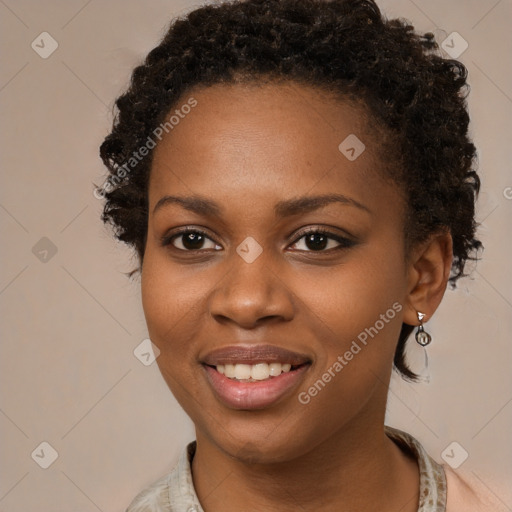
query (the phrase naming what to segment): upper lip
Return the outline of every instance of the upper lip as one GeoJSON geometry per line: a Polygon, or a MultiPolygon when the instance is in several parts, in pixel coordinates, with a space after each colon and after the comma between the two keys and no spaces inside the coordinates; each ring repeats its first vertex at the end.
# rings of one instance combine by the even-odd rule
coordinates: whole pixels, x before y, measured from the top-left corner
{"type": "Polygon", "coordinates": [[[202,362],[207,365],[214,366],[225,364],[236,364],[238,363],[251,365],[261,363],[288,363],[294,366],[310,363],[311,359],[306,355],[295,352],[276,346],[275,345],[235,345],[223,347],[210,352],[203,358],[202,362]]]}

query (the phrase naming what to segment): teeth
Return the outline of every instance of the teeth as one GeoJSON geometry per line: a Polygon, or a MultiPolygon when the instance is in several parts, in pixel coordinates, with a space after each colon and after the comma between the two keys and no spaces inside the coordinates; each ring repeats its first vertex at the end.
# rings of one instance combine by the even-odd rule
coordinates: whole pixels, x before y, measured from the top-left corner
{"type": "Polygon", "coordinates": [[[263,380],[268,379],[270,375],[269,366],[269,365],[265,363],[261,363],[259,364],[253,365],[250,370],[251,377],[255,380],[263,380]]]}
{"type": "Polygon", "coordinates": [[[234,375],[237,380],[245,380],[251,378],[251,366],[246,364],[236,364],[234,367],[234,375]]]}
{"type": "Polygon", "coordinates": [[[279,376],[282,372],[286,372],[290,371],[291,367],[291,364],[272,363],[269,366],[269,372],[270,376],[279,376]]]}
{"type": "Polygon", "coordinates": [[[217,365],[216,368],[218,372],[231,379],[244,380],[264,380],[270,377],[276,377],[291,370],[291,364],[271,363],[259,363],[254,365],[242,364],[235,364],[217,365]]]}

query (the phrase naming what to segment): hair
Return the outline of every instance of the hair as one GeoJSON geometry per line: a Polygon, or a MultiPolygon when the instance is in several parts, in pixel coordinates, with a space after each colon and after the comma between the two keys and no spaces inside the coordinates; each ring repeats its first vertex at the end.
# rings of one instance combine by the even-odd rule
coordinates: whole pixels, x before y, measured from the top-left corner
{"type": "MultiPolygon", "coordinates": [[[[148,222],[148,189],[152,151],[144,158],[133,159],[175,105],[194,87],[247,82],[288,81],[336,92],[339,96],[365,105],[372,121],[386,136],[386,142],[379,145],[379,155],[388,176],[399,185],[406,202],[405,225],[406,251],[439,231],[449,231],[453,240],[453,262],[449,281],[452,286],[464,274],[466,260],[474,259],[482,244],[475,237],[475,202],[481,182],[473,167],[477,150],[468,136],[469,117],[465,100],[469,89],[466,68],[460,61],[443,58],[432,33],[418,34],[406,19],[385,19],[373,0],[238,0],[214,5],[206,5],[172,21],[160,44],[150,51],[143,63],[134,69],[128,89],[117,100],[112,131],[101,144],[100,155],[110,175],[98,193],[105,199],[102,220],[112,226],[116,237],[134,248],[142,265],[148,222]]],[[[407,380],[417,380],[417,376],[408,368],[405,358],[405,344],[414,327],[403,323],[394,358],[394,368],[407,380]]]]}

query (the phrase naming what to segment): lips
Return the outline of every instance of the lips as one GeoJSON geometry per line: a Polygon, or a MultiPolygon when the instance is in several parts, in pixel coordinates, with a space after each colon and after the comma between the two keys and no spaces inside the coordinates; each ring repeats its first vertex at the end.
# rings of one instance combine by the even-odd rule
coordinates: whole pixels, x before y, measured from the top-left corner
{"type": "Polygon", "coordinates": [[[263,409],[271,406],[288,396],[297,388],[311,364],[311,360],[308,356],[272,345],[256,345],[250,346],[236,345],[215,350],[207,354],[202,361],[206,374],[207,380],[216,396],[222,403],[230,408],[249,410],[263,409]]]}
{"type": "Polygon", "coordinates": [[[212,366],[216,366],[220,364],[235,364],[242,363],[252,365],[260,363],[287,363],[296,366],[310,362],[309,356],[291,351],[283,348],[271,345],[258,345],[250,346],[236,345],[215,350],[207,354],[203,359],[203,363],[212,366]]]}

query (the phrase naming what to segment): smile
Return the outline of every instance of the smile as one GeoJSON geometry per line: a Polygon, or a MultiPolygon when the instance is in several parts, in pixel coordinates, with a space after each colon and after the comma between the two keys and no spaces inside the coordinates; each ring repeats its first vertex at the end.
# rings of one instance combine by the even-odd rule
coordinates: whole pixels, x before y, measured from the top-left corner
{"type": "Polygon", "coordinates": [[[290,371],[293,366],[289,363],[260,363],[252,365],[244,364],[237,364],[217,365],[216,370],[220,373],[231,379],[235,379],[239,381],[260,381],[280,376],[282,373],[286,373],[290,371]]]}
{"type": "Polygon", "coordinates": [[[237,345],[213,351],[204,358],[203,364],[208,382],[213,392],[219,401],[229,408],[243,410],[251,410],[264,409],[274,405],[291,395],[304,379],[304,375],[311,365],[311,361],[307,356],[270,345],[261,345],[249,347],[237,345]]]}

